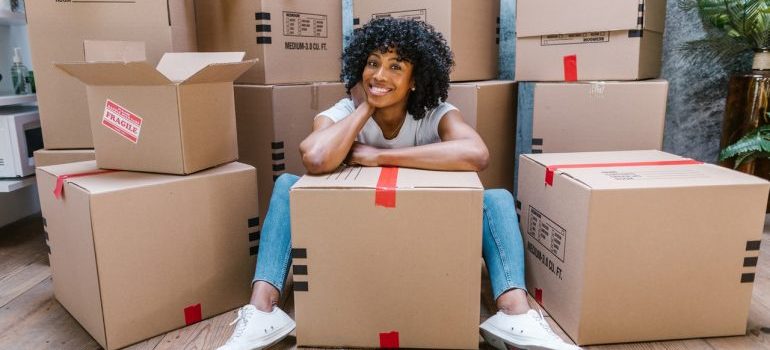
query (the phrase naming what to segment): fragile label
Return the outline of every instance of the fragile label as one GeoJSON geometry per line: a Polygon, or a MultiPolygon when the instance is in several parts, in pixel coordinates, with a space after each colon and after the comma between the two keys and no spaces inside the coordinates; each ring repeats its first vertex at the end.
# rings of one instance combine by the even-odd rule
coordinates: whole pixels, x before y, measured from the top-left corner
{"type": "Polygon", "coordinates": [[[416,20],[426,22],[427,20],[427,9],[422,9],[418,10],[414,10],[398,11],[383,13],[372,14],[372,19],[376,19],[388,17],[409,19],[412,20],[416,20]]]}
{"type": "Polygon", "coordinates": [[[328,20],[326,15],[316,14],[310,14],[294,12],[283,12],[283,17],[284,27],[283,34],[286,36],[309,37],[318,38],[328,38],[328,20]]]}
{"type": "Polygon", "coordinates": [[[134,143],[137,143],[140,134],[142,122],[142,118],[131,112],[119,105],[108,99],[106,102],[105,108],[102,120],[102,125],[114,131],[128,140],[134,143]]]}
{"type": "Polygon", "coordinates": [[[528,235],[534,239],[547,250],[553,254],[556,258],[563,262],[565,257],[566,234],[566,230],[539,211],[531,206],[529,206],[527,232],[528,235]]]}
{"type": "Polygon", "coordinates": [[[541,36],[541,46],[562,45],[581,44],[585,44],[607,42],[609,41],[609,31],[603,31],[601,32],[590,32],[566,34],[559,34],[545,35],[541,36]]]}

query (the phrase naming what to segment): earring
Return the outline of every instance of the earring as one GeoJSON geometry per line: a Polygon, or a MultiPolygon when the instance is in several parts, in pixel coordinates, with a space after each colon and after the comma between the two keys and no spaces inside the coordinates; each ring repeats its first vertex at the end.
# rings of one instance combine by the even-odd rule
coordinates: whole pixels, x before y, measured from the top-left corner
{"type": "Polygon", "coordinates": [[[411,87],[411,91],[415,91],[417,89],[415,87],[411,87]]]}

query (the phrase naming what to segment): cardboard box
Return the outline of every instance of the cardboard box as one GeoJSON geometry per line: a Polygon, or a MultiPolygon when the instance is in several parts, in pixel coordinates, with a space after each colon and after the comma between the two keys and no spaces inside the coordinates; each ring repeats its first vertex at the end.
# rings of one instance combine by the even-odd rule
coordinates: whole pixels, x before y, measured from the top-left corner
{"type": "Polygon", "coordinates": [[[93,160],[95,159],[95,152],[93,149],[73,150],[46,150],[42,149],[34,152],[35,165],[38,167],[86,161],[93,160]]]}
{"type": "Polygon", "coordinates": [[[102,168],[176,174],[188,174],[238,159],[232,81],[252,66],[254,61],[241,61],[244,53],[166,53],[156,68],[145,62],[64,63],[55,65],[87,84],[88,98],[97,164],[102,168]]]}
{"type": "Polygon", "coordinates": [[[495,0],[427,0],[416,3],[409,0],[353,0],[354,26],[357,28],[375,18],[386,17],[408,18],[427,22],[443,35],[452,50],[456,64],[450,76],[451,81],[467,81],[495,79],[498,75],[498,21],[500,13],[500,2],[495,0]]]}
{"type": "Polygon", "coordinates": [[[516,162],[520,154],[537,153],[606,151],[616,151],[646,149],[662,150],[668,88],[668,82],[664,80],[649,80],[629,82],[595,82],[541,83],[525,82],[519,83],[516,143],[516,162]]]}
{"type": "Polygon", "coordinates": [[[483,190],[475,172],[442,172],[397,168],[376,168],[349,167],[331,175],[303,177],[290,191],[297,346],[321,347],[379,347],[473,349],[478,347],[478,336],[483,190]]]}
{"type": "Polygon", "coordinates": [[[198,45],[201,51],[245,51],[247,59],[258,58],[260,62],[235,82],[246,84],[268,84],[303,83],[321,81],[339,81],[341,65],[340,57],[342,49],[342,9],[340,0],[315,0],[311,1],[291,0],[195,0],[197,22],[198,45]]]}
{"type": "Polygon", "coordinates": [[[63,180],[63,198],[57,199],[54,194],[58,179],[65,175],[99,172],[94,161],[36,168],[45,229],[48,239],[55,297],[99,344],[106,349],[117,349],[238,307],[248,302],[255,261],[250,254],[249,240],[257,211],[254,181],[255,171],[251,166],[233,163],[185,177],[131,172],[98,173],[86,176],[73,176],[63,180]]]}
{"type": "Polygon", "coordinates": [[[758,253],[765,217],[765,210],[770,182],[711,164],[674,164],[693,162],[677,156],[657,151],[616,152],[529,154],[521,156],[519,190],[521,228],[525,243],[528,289],[568,335],[580,345],[737,335],[745,335],[758,253]]]}
{"type": "Polygon", "coordinates": [[[69,62],[84,61],[83,41],[88,40],[112,40],[143,41],[147,45],[147,60],[155,65],[165,52],[196,51],[195,21],[192,0],[169,0],[165,1],[132,1],[128,2],[84,1],[27,1],[26,8],[30,46],[37,90],[37,96],[46,149],[94,148],[88,118],[88,108],[85,88],[80,82],[55,68],[52,62],[69,62]]]}
{"type": "Polygon", "coordinates": [[[447,101],[459,109],[467,123],[476,129],[484,141],[489,151],[490,159],[488,168],[478,174],[485,188],[504,188],[512,192],[513,186],[515,147],[516,113],[516,83],[509,81],[487,81],[481,82],[455,83],[451,84],[447,101]]]}
{"type": "Polygon", "coordinates": [[[239,161],[256,167],[258,171],[260,216],[265,218],[275,179],[280,175],[286,172],[297,175],[302,175],[306,173],[299,151],[299,144],[312,132],[314,117],[332,106],[341,99],[347,96],[343,83],[318,83],[299,85],[235,85],[235,102],[238,138],[239,161]]]}
{"type": "Polygon", "coordinates": [[[520,81],[620,80],[631,80],[660,77],[661,53],[666,7],[666,0],[592,0],[578,1],[556,0],[519,0],[516,4],[516,39],[515,80],[520,81]]]}

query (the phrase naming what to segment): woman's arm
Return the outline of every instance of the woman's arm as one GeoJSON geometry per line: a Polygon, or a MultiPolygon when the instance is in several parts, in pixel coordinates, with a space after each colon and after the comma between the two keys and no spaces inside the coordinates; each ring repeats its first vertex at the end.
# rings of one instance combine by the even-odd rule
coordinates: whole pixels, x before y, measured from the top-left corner
{"type": "Polygon", "coordinates": [[[395,149],[380,149],[356,143],[353,147],[349,159],[351,163],[367,166],[381,166],[386,165],[433,170],[457,170],[480,171],[486,168],[489,158],[488,150],[482,139],[475,130],[465,123],[459,111],[451,110],[445,114],[439,123],[438,130],[442,142],[420,146],[395,149]]]}
{"type": "Polygon", "coordinates": [[[333,171],[341,164],[349,152],[357,135],[375,110],[366,100],[366,96],[361,87],[357,86],[351,91],[354,102],[357,107],[350,115],[336,123],[328,117],[321,115],[315,118],[312,133],[301,142],[300,151],[304,165],[310,174],[319,174],[333,171]]]}

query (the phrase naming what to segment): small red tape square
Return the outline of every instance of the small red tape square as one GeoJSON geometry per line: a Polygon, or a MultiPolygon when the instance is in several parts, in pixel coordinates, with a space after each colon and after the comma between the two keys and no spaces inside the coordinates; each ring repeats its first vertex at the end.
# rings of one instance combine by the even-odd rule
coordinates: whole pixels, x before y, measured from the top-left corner
{"type": "Polygon", "coordinates": [[[536,288],[535,291],[535,295],[534,297],[537,302],[542,305],[542,289],[536,288]]]}
{"type": "Polygon", "coordinates": [[[185,321],[186,325],[190,325],[201,321],[202,317],[202,309],[201,304],[196,304],[187,307],[184,309],[185,321]]]}
{"type": "Polygon", "coordinates": [[[392,332],[381,333],[379,334],[380,340],[380,348],[388,348],[392,349],[399,348],[399,333],[396,331],[390,331],[392,332]]]}
{"type": "Polygon", "coordinates": [[[569,55],[563,57],[564,81],[577,81],[577,60],[576,55],[569,55]]]}

